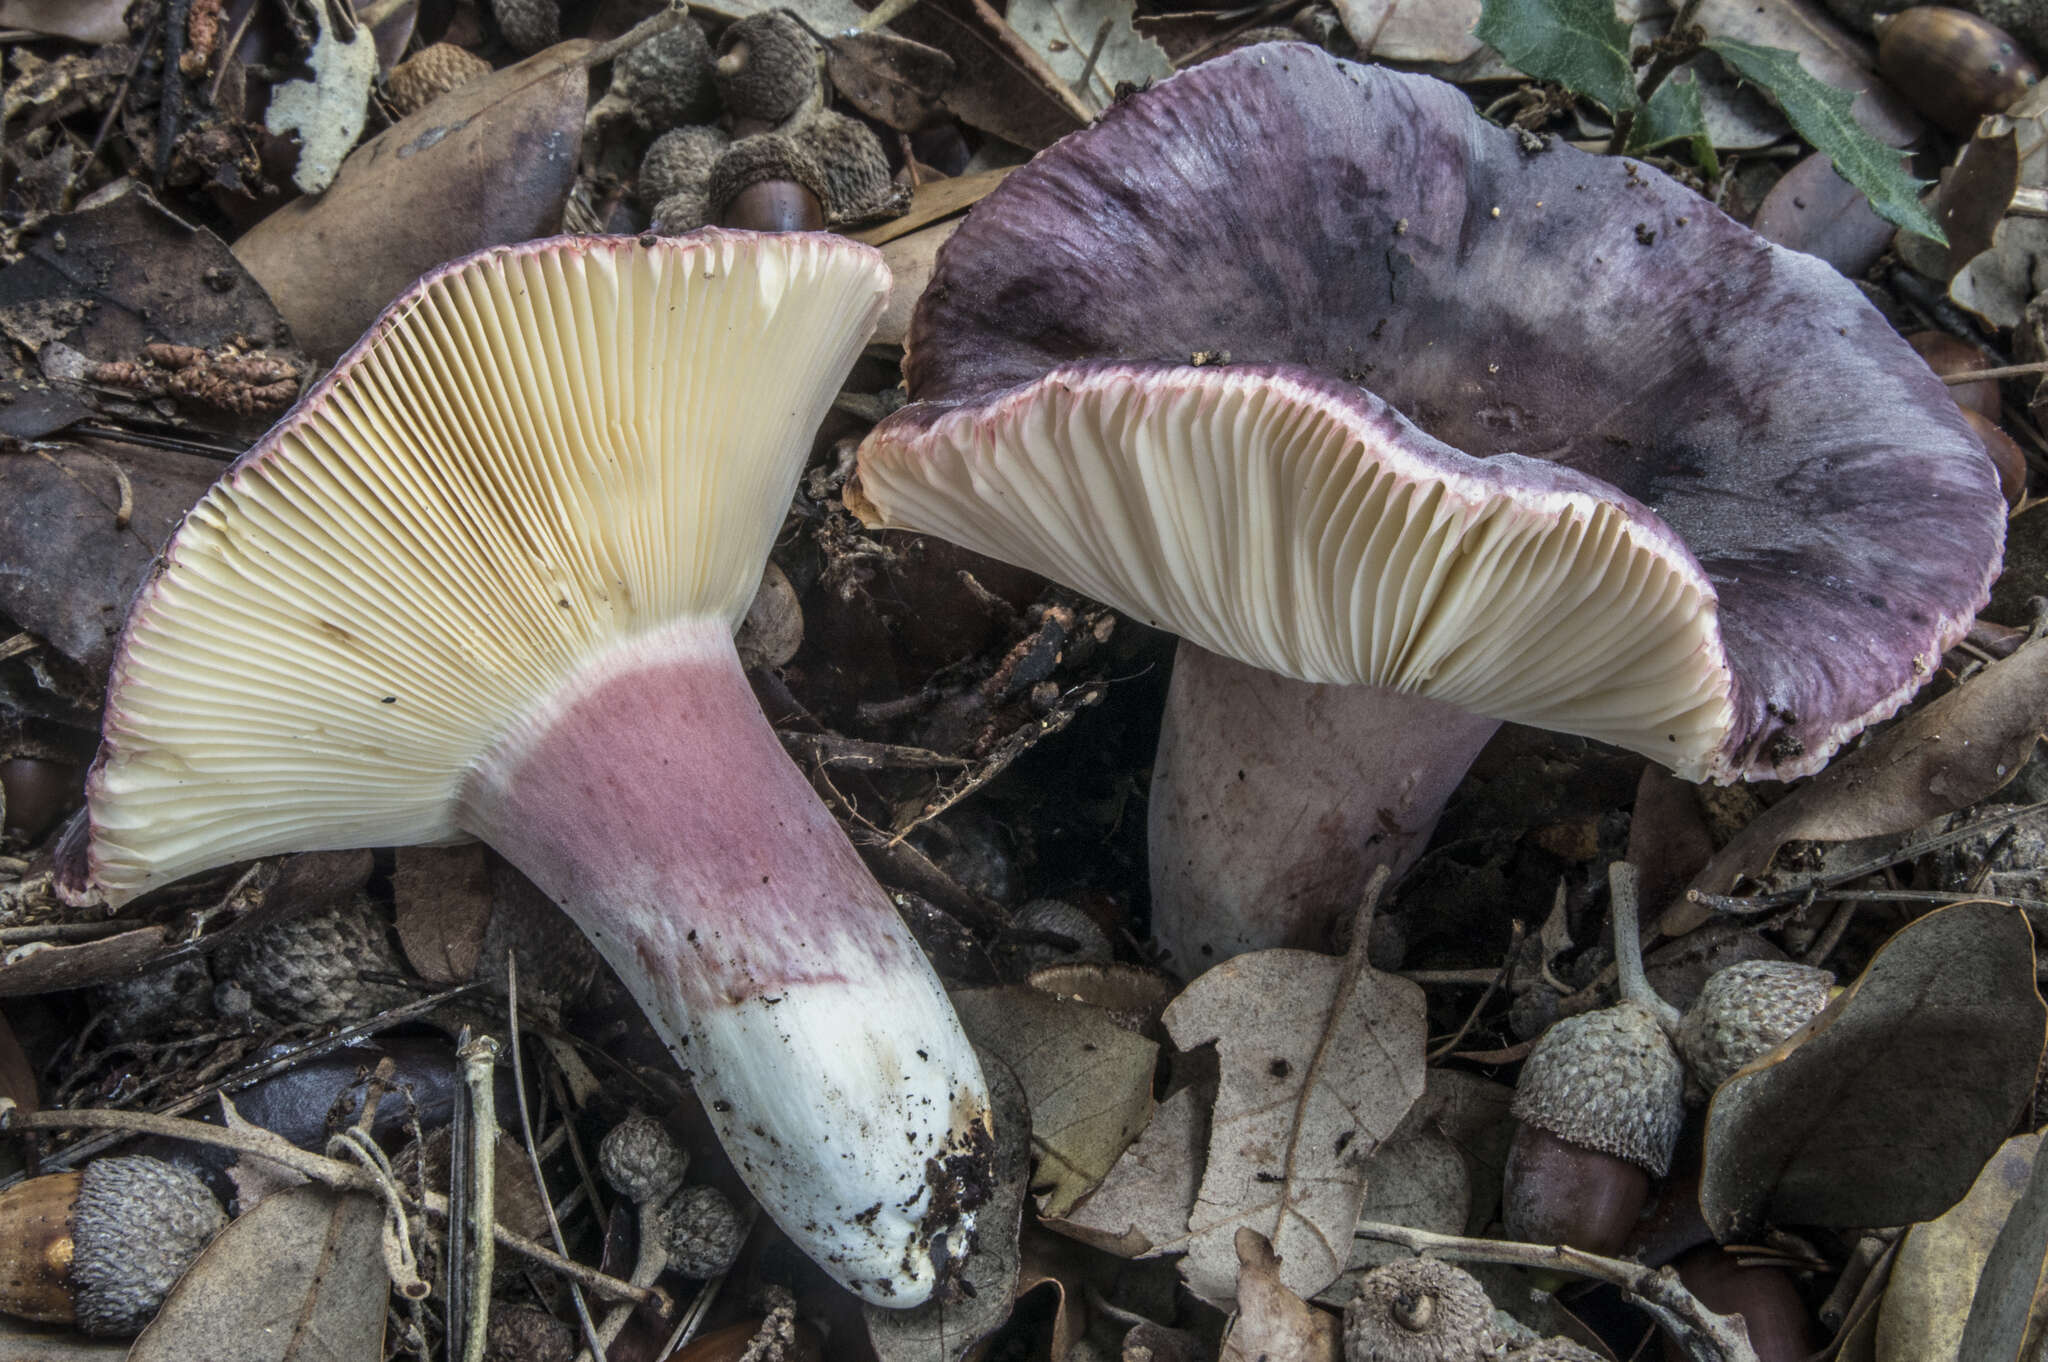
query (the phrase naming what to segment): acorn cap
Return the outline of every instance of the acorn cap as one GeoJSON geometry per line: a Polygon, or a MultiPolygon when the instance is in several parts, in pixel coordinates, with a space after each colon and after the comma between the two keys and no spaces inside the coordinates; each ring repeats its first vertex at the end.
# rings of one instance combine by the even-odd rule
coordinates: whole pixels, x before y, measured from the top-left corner
{"type": "Polygon", "coordinates": [[[681,1187],[661,1211],[665,1221],[665,1245],[669,1267],[689,1278],[709,1278],[725,1271],[737,1257],[747,1235],[747,1222],[726,1195],[708,1184],[681,1187]]]}
{"type": "Polygon", "coordinates": [[[1501,1340],[1494,1323],[1493,1305],[1478,1280],[1458,1267],[1435,1259],[1421,1258],[1388,1263],[1361,1276],[1358,1293],[1344,1310],[1344,1346],[1346,1362],[1474,1362],[1495,1356],[1501,1340]]]}
{"type": "Polygon", "coordinates": [[[801,185],[823,203],[827,192],[824,172],[811,152],[787,135],[763,134],[733,141],[712,166],[708,195],[714,218],[722,218],[728,205],[744,190],[756,184],[771,181],[791,181],[801,185]]]}
{"type": "Polygon", "coordinates": [[[829,224],[838,226],[901,214],[909,203],[909,191],[896,184],[880,140],[865,123],[829,110],[818,110],[788,134],[811,152],[823,170],[825,191],[821,198],[829,224]]]}
{"type": "Polygon", "coordinates": [[[508,43],[523,53],[535,53],[560,41],[559,0],[491,0],[491,10],[500,30],[508,43]]]}
{"type": "Polygon", "coordinates": [[[599,1165],[611,1187],[638,1205],[661,1202],[681,1184],[688,1165],[688,1157],[662,1125],[644,1113],[635,1111],[608,1132],[599,1145],[599,1165]]]}
{"type": "Polygon", "coordinates": [[[638,125],[650,130],[663,131],[716,116],[717,98],[707,40],[694,22],[687,19],[624,52],[617,60],[605,102],[616,108],[621,104],[638,125]]]}
{"type": "Polygon", "coordinates": [[[385,916],[366,898],[359,897],[326,910],[300,915],[261,928],[221,950],[219,971],[224,982],[240,985],[256,1008],[280,1019],[321,1023],[361,1020],[414,999],[414,992],[372,976],[405,977],[411,973],[391,940],[385,916]]]}
{"type": "Polygon", "coordinates": [[[180,1167],[145,1155],[97,1159],[84,1168],[73,1220],[74,1254],[71,1269],[78,1327],[87,1334],[120,1336],[136,1334],[151,1319],[173,1286],[208,1243],[228,1222],[222,1207],[198,1176],[180,1167]]]}
{"type": "Polygon", "coordinates": [[[637,189],[640,199],[647,204],[656,205],[678,193],[693,191],[701,197],[708,188],[712,166],[731,139],[723,130],[706,124],[673,128],[656,138],[644,155],[640,165],[637,189]]]}
{"type": "Polygon", "coordinates": [[[1711,976],[1680,1022],[1674,1039],[1696,1082],[1710,1094],[1739,1069],[1776,1047],[1826,1006],[1836,979],[1830,972],[1790,961],[1752,960],[1730,965],[1711,976]]]}
{"type": "Polygon", "coordinates": [[[787,10],[773,10],[744,17],[728,27],[721,39],[715,77],[719,94],[731,115],[778,124],[797,114],[819,89],[816,46],[807,31],[787,10]]]}
{"type": "Polygon", "coordinates": [[[1026,941],[1022,946],[1022,954],[1028,966],[1034,969],[1059,962],[1108,961],[1114,958],[1113,946],[1102,926],[1084,910],[1066,901],[1052,898],[1038,898],[1027,903],[1012,916],[1012,927],[1020,931],[1051,933],[1068,938],[1074,945],[1067,947],[1044,941],[1026,941]]]}
{"type": "Polygon", "coordinates": [[[490,73],[492,68],[489,62],[464,48],[451,43],[441,42],[429,46],[393,67],[387,81],[386,95],[395,110],[402,118],[422,109],[447,92],[490,73]]]}
{"type": "Polygon", "coordinates": [[[682,236],[714,222],[708,193],[704,189],[679,191],[659,201],[653,209],[650,220],[650,230],[661,236],[682,236]]]}
{"type": "Polygon", "coordinates": [[[1661,1178],[1668,1170],[1683,1117],[1683,1068],[1653,1013],[1638,1003],[1626,1002],[1563,1020],[1549,1028],[1525,1062],[1517,1086],[1511,1114],[1572,1144],[1621,1158],[1661,1178]]]}

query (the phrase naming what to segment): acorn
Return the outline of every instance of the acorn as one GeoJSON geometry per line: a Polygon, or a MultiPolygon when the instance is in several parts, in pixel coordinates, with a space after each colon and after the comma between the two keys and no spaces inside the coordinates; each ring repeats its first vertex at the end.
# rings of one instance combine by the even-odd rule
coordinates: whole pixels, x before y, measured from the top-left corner
{"type": "Polygon", "coordinates": [[[509,44],[522,53],[536,53],[560,41],[560,17],[558,0],[491,0],[491,10],[501,32],[509,44]]]}
{"type": "Polygon", "coordinates": [[[805,27],[787,10],[771,10],[745,17],[731,24],[722,36],[714,69],[718,93],[735,122],[735,132],[758,132],[781,126],[822,95],[817,48],[805,27]]]}
{"type": "Polygon", "coordinates": [[[387,98],[401,118],[426,107],[443,94],[491,73],[492,67],[488,61],[455,44],[442,42],[430,45],[401,62],[391,70],[386,86],[387,98]]]}
{"type": "Polygon", "coordinates": [[[909,206],[909,192],[895,182],[881,141],[865,123],[823,108],[801,121],[789,135],[811,152],[824,173],[823,207],[827,222],[836,228],[899,215],[909,206]]]}
{"type": "Polygon", "coordinates": [[[34,755],[19,755],[0,760],[0,827],[34,841],[50,830],[83,796],[83,768],[77,763],[34,755]]]}
{"type": "Polygon", "coordinates": [[[221,949],[216,972],[224,984],[239,987],[253,1006],[275,1018],[323,1024],[360,1021],[414,999],[418,994],[391,980],[411,974],[392,940],[386,916],[367,898],[359,896],[334,907],[269,924],[221,949]]]}
{"type": "Polygon", "coordinates": [[[1617,862],[1610,870],[1615,955],[1623,1000],[1613,1007],[1561,1020],[1546,1031],[1524,1064],[1511,1110],[1518,1122],[1505,1167],[1502,1214],[1509,1237],[1538,1243],[1565,1244],[1605,1256],[1617,1253],[1641,1212],[1651,1175],[1662,1177],[1668,1170],[1683,1117],[1684,1071],[1667,1034],[1679,1015],[1650,989],[1642,968],[1633,867],[1617,862]]]}
{"type": "Polygon", "coordinates": [[[145,1156],[98,1158],[82,1170],[35,1177],[0,1192],[0,1311],[40,1322],[73,1324],[87,1334],[129,1337],[142,1329],[195,1258],[228,1221],[219,1203],[198,1176],[165,1161],[145,1156]]]}
{"type": "Polygon", "coordinates": [[[2027,478],[2027,465],[2024,453],[2003,428],[1973,409],[1963,408],[1962,414],[1982,443],[1997,473],[2002,494],[2010,505],[2017,505],[2025,493],[2027,478]]]}
{"type": "Polygon", "coordinates": [[[661,1209],[668,1266],[687,1278],[711,1278],[727,1270],[735,1261],[748,1233],[747,1221],[726,1195],[708,1184],[681,1187],[661,1209]]]}
{"type": "MultiPolygon", "coordinates": [[[[1812,1317],[1788,1270],[1771,1266],[1742,1266],[1733,1254],[1710,1242],[1688,1251],[1673,1264],[1683,1285],[1707,1308],[1719,1314],[1741,1314],[1757,1362],[1801,1362],[1821,1347],[1812,1317]]],[[[1666,1336],[1663,1355],[1672,1362],[1684,1362],[1685,1354],[1666,1336]]]]}
{"type": "Polygon", "coordinates": [[[616,59],[609,89],[589,117],[597,122],[624,115],[645,130],[659,132],[708,120],[717,113],[717,93],[712,76],[709,44],[693,20],[686,19],[627,50],[616,59]]]}
{"type": "Polygon", "coordinates": [[[708,191],[715,219],[722,226],[761,231],[817,230],[825,226],[822,208],[825,178],[814,157],[797,142],[781,134],[761,134],[733,141],[714,164],[708,191]]]}
{"type": "Polygon", "coordinates": [[[2004,110],[2039,80],[2039,68],[2009,33],[1972,13],[1945,6],[1916,6],[1878,20],[1878,70],[1919,112],[1954,135],[1969,136],[1982,116],[2004,110]]]}
{"type": "Polygon", "coordinates": [[[1504,1341],[1495,1324],[1493,1304],[1476,1278],[1458,1267],[1436,1259],[1416,1258],[1387,1263],[1362,1275],[1356,1296],[1344,1307],[1343,1338],[1346,1362],[1478,1362],[1495,1357],[1504,1341]]]}
{"type": "MultiPolygon", "coordinates": [[[[1976,345],[1944,331],[1929,329],[1909,333],[1904,337],[1934,373],[1943,379],[1996,367],[1996,361],[1976,345]]],[[[1995,420],[2001,415],[2002,401],[1997,380],[1949,385],[1949,393],[1959,406],[1995,420]]]]}
{"type": "Polygon", "coordinates": [[[1710,977],[1680,1021],[1674,1041],[1699,1089],[1709,1095],[1739,1069],[1773,1049],[1826,1007],[1836,983],[1831,972],[1790,961],[1750,960],[1727,966],[1710,977]]]}

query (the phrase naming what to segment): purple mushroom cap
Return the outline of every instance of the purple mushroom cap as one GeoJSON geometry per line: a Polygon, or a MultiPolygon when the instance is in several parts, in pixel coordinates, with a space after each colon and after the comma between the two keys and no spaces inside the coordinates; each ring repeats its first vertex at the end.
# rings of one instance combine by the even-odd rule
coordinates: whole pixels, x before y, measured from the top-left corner
{"type": "MultiPolygon", "coordinates": [[[[946,246],[911,325],[906,371],[912,400],[864,444],[857,503],[879,521],[934,531],[1142,610],[1157,601],[1118,583],[1079,583],[1059,552],[1021,559],[1008,529],[985,530],[971,513],[925,516],[910,484],[946,476],[939,463],[986,453],[983,486],[1032,400],[1072,404],[1072,384],[1113,363],[1139,391],[1244,383],[1249,365],[1354,409],[1359,430],[1386,428],[1381,401],[1465,486],[1494,486],[1527,511],[1528,459],[1548,461],[1573,489],[1606,489],[1644,548],[1675,542],[1710,635],[1698,655],[1723,675],[1722,731],[1686,774],[1723,779],[1797,776],[1818,769],[1843,741],[1904,703],[1986,600],[2002,549],[2005,509],[1991,465],[1945,388],[1852,285],[1821,262],[1767,243],[1676,182],[1637,163],[1534,141],[1486,123],[1454,87],[1288,45],[1252,47],[1194,68],[1117,105],[1031,162],[980,204],[946,246]]],[[[1283,662],[1274,669],[1313,681],[1373,681],[1283,662]]],[[[1217,632],[1170,618],[1158,621],[1218,649],[1217,632]]],[[[996,496],[985,518],[1019,513],[1017,499],[996,496]]]]}

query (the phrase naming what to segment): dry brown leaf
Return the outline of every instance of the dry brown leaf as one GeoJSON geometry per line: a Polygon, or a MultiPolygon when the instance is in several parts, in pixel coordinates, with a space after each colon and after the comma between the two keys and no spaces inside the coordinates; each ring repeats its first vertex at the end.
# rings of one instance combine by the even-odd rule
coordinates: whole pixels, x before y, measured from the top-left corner
{"type": "Polygon", "coordinates": [[[129,36],[123,18],[131,0],[0,0],[0,28],[21,29],[89,44],[124,42],[129,36]]]}
{"type": "Polygon", "coordinates": [[[974,174],[928,181],[913,190],[910,205],[902,215],[864,231],[848,234],[855,240],[878,246],[965,211],[994,189],[1015,167],[1006,167],[974,174]]]}
{"type": "Polygon", "coordinates": [[[384,1210],[374,1197],[309,1185],[279,1191],[230,1224],[200,1255],[130,1350],[129,1362],[371,1362],[381,1357],[389,1284],[380,1247],[384,1210]]]}
{"type": "Polygon", "coordinates": [[[1751,225],[1758,234],[1778,244],[1818,257],[1852,279],[1862,276],[1892,242],[1896,230],[1875,212],[1865,195],[1840,177],[1825,154],[1816,152],[1798,162],[1767,194],[1751,225]]]}
{"type": "Polygon", "coordinates": [[[954,81],[955,69],[952,59],[939,50],[881,29],[836,36],[827,43],[827,74],[834,87],[856,110],[900,132],[914,132],[928,124],[939,114],[941,97],[954,81]]]}
{"type": "Polygon", "coordinates": [[[1064,1217],[1045,1217],[1047,1227],[1109,1253],[1125,1257],[1146,1257],[1182,1241],[1197,1199],[1208,1138],[1208,1115],[1214,1099],[1213,1086],[1185,1087],[1158,1104],[1142,1135],[1122,1154],[1103,1181],[1064,1217]]]}
{"type": "Polygon", "coordinates": [[[1237,1229],[1232,1245],[1240,1265],[1235,1282],[1236,1311],[1223,1341],[1219,1362],[1271,1362],[1275,1359],[1288,1359],[1292,1362],[1340,1362],[1341,1326],[1337,1316],[1310,1306],[1284,1283],[1284,1261],[1276,1259],[1272,1244],[1251,1228],[1237,1229]]]}
{"type": "Polygon", "coordinates": [[[1478,53],[1483,45],[1471,33],[1481,14],[1481,0],[1337,0],[1336,8],[1346,30],[1356,44],[1361,58],[1370,57],[1383,62],[1452,63],[1463,61],[1478,53]]]}
{"type": "Polygon", "coordinates": [[[1139,89],[1173,74],[1173,66],[1162,46],[1134,28],[1135,0],[1011,0],[1004,14],[1009,25],[1042,57],[1048,69],[1071,88],[1081,87],[1083,98],[1099,108],[1108,106],[1120,85],[1139,89]]]}
{"type": "Polygon", "coordinates": [[[901,345],[907,340],[911,315],[932,276],[938,251],[958,227],[959,219],[948,221],[890,240],[882,248],[882,255],[893,277],[888,303],[872,337],[874,343],[901,345]]]}
{"type": "MultiPolygon", "coordinates": [[[[1711,894],[1727,893],[1740,877],[1760,875],[1780,847],[1790,840],[1844,841],[1905,832],[1988,797],[2017,773],[2048,726],[2048,642],[2036,641],[1984,669],[1959,688],[1895,722],[1756,818],[1723,848],[1693,881],[1693,887],[1711,894]]],[[[1692,930],[1707,918],[1705,908],[1682,901],[1666,912],[1660,931],[1668,937],[1692,930]]]]}
{"type": "Polygon", "coordinates": [[[1419,985],[1367,968],[1360,948],[1344,959],[1282,948],[1241,955],[1205,973],[1168,1007],[1163,1020],[1182,1051],[1215,1042],[1221,1073],[1203,1179],[1180,1268],[1191,1289],[1210,1301],[1229,1301],[1237,1276],[1236,1231],[1247,1226],[1266,1236],[1280,1256],[1283,1281],[1297,1295],[1312,1296],[1333,1281],[1350,1259],[1352,1231],[1364,1197],[1364,1164],[1401,1122],[1424,1089],[1425,1002],[1419,985]]]}
{"type": "Polygon", "coordinates": [[[1055,998],[1023,985],[964,991],[954,994],[955,1008],[970,1039],[1008,1064],[1021,1082],[1029,1102],[1032,1144],[1039,1158],[1033,1183],[1043,1214],[1060,1217],[1101,1180],[1148,1122],[1153,1108],[1152,1079],[1159,1047],[1119,1027],[1104,1009],[1055,998]]]}
{"type": "Polygon", "coordinates": [[[1768,1223],[1832,1226],[1894,1225],[1935,1218],[1961,1198],[2029,1103],[2048,1030],[2048,1014],[2035,987],[2032,931],[2023,912],[2010,906],[1974,901],[1938,909],[1894,934],[1855,983],[1801,1032],[1718,1088],[1707,1116],[1700,1205],[1708,1225],[1724,1243],[1768,1223]]]}
{"type": "Polygon", "coordinates": [[[1940,1218],[1913,1226],[1901,1243],[1879,1315],[1876,1339],[1876,1362],[1952,1362],[1956,1359],[1983,1267],[2005,1221],[2027,1186],[2041,1136],[2030,1133],[2007,1140],[1985,1166],[1965,1197],[1940,1218]]]}
{"type": "Polygon", "coordinates": [[[396,928],[402,950],[413,969],[426,981],[444,986],[468,983],[474,976],[493,911],[491,880],[486,848],[480,844],[448,847],[430,846],[397,848],[393,876],[396,928]]]}
{"type": "Polygon", "coordinates": [[[891,22],[902,35],[947,53],[956,65],[956,76],[945,97],[945,106],[964,123],[1034,152],[1088,123],[1092,111],[1075,96],[985,0],[926,0],[891,22]]]}
{"type": "Polygon", "coordinates": [[[266,289],[306,352],[329,364],[351,345],[389,301],[429,268],[482,248],[551,234],[558,229],[580,145],[588,82],[582,60],[591,44],[574,40],[454,90],[357,148],[345,160],[331,188],[317,199],[298,199],[265,218],[235,243],[234,254],[266,289]]]}
{"type": "Polygon", "coordinates": [[[2038,1157],[2038,1150],[2017,1203],[2011,1208],[1986,1258],[1957,1352],[1972,1362],[2025,1362],[2042,1357],[2044,1338],[2048,1338],[2048,1162],[2038,1157]]]}

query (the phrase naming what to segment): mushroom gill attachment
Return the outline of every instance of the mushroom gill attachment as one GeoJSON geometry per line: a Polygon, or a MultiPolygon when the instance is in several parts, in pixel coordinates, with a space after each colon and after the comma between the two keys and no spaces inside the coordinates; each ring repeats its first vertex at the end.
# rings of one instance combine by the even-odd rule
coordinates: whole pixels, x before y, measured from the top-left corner
{"type": "Polygon", "coordinates": [[[986,1083],[935,973],[756,705],[733,645],[817,426],[882,308],[889,280],[876,252],[840,238],[704,231],[687,239],[575,237],[489,250],[428,275],[190,512],[134,606],[114,669],[100,756],[88,785],[90,883],[112,904],[207,866],[287,851],[483,839],[578,923],[632,993],[693,1083],[734,1164],[768,1214],[833,1276],[878,1305],[919,1303],[970,1225],[989,1150],[986,1083]]]}
{"type": "Polygon", "coordinates": [[[1643,754],[1692,780],[1786,779],[1818,770],[1844,741],[1905,703],[1986,600],[2003,545],[2004,507],[1979,444],[1940,383],[1851,284],[1821,262],[1768,244],[1686,188],[1630,159],[1525,147],[1444,83],[1278,43],[1247,48],[1177,73],[1044,151],[978,204],[942,250],[906,342],[909,402],[864,440],[848,503],[872,524],[935,534],[1084,591],[1185,639],[1174,687],[1212,686],[1186,713],[1261,712],[1194,649],[1303,683],[1380,690],[1385,707],[1359,700],[1347,722],[1404,746],[1387,770],[1351,767],[1264,818],[1234,777],[1261,748],[1308,770],[1322,733],[1285,741],[1270,726],[1168,722],[1151,804],[1155,929],[1180,962],[1291,941],[1354,905],[1375,866],[1404,869],[1488,727],[1434,725],[1416,701],[1591,737],[1643,754]],[[1247,831],[1228,838],[1207,831],[1242,814],[1247,831]]]}

